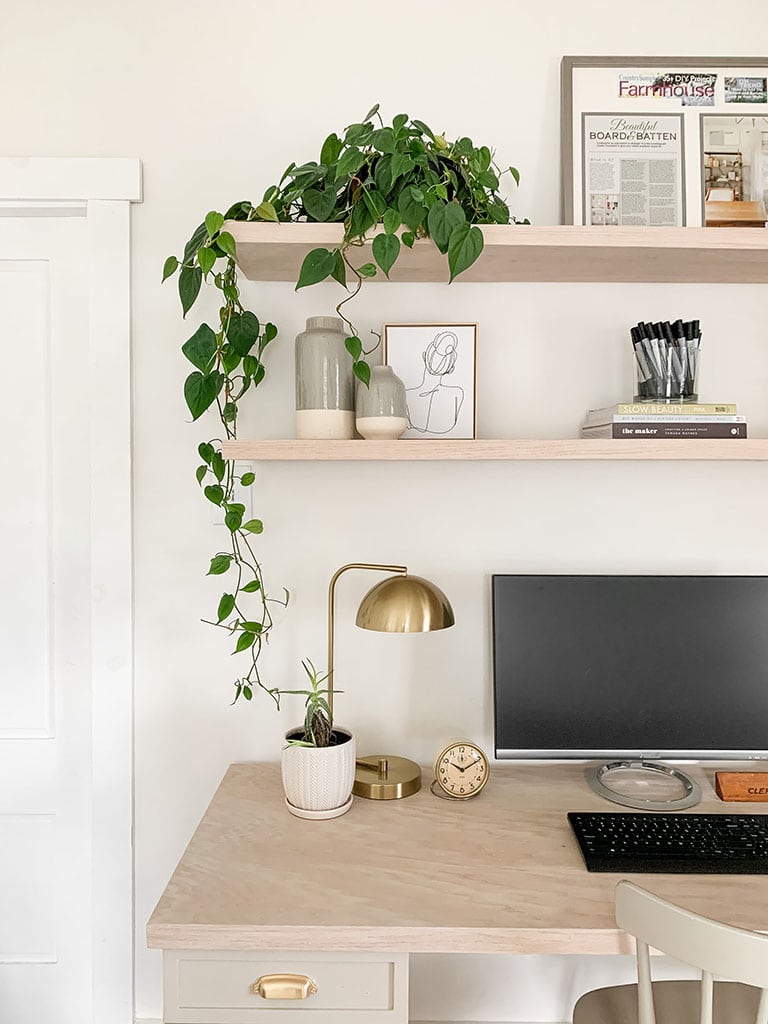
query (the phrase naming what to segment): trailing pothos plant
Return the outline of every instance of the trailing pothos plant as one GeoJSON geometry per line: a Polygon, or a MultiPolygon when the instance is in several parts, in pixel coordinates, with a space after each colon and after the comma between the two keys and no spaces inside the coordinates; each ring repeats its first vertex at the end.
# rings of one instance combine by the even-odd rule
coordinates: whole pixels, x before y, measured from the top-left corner
{"type": "MultiPolygon", "coordinates": [[[[364,281],[382,272],[388,278],[404,247],[410,248],[420,239],[430,239],[446,258],[451,282],[473,264],[483,250],[483,234],[478,225],[516,223],[499,191],[502,172],[519,181],[516,167],[499,168],[489,147],[477,145],[466,135],[451,142],[421,121],[400,113],[385,125],[376,104],[361,121],[325,138],[318,161],[290,165],[257,205],[244,201],[236,203],[223,214],[212,210],[189,238],[182,257],[169,256],[164,265],[163,281],[178,272],[178,290],[185,318],[206,282],[221,294],[218,315],[213,327],[203,322],[181,348],[194,368],[184,383],[184,396],[194,421],[213,406],[218,413],[223,439],[236,439],[239,404],[248,392],[256,390],[265,378],[264,350],[277,335],[277,328],[244,306],[238,284],[235,241],[226,221],[331,222],[344,224],[342,238],[337,247],[312,249],[301,263],[296,289],[333,279],[348,291],[335,308],[348,329],[346,343],[357,378],[367,385],[371,374],[366,358],[376,348],[366,349],[344,306],[359,293],[364,281]],[[355,258],[367,237],[372,237],[372,262],[355,258]]],[[[235,698],[251,700],[256,687],[262,687],[279,704],[280,690],[263,684],[257,661],[273,627],[270,603],[288,604],[288,591],[276,600],[268,595],[252,539],[264,529],[260,519],[245,520],[245,506],[235,500],[237,482],[248,488],[254,483],[254,473],[238,474],[234,462],[223,458],[220,437],[200,444],[197,477],[207,500],[221,509],[229,537],[228,547],[211,558],[208,574],[229,576],[233,583],[220,599],[213,623],[235,639],[234,653],[248,652],[248,667],[235,681],[235,698]],[[245,602],[256,600],[256,612],[247,610],[245,602]]]]}

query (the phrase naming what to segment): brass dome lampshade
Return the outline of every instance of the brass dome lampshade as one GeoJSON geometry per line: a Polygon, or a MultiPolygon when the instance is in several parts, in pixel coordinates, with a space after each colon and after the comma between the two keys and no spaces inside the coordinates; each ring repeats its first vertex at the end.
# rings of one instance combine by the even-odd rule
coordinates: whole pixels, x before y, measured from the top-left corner
{"type": "MultiPolygon", "coordinates": [[[[328,595],[328,703],[332,715],[333,709],[335,590],[337,580],[346,570],[359,569],[395,573],[371,588],[360,602],[355,623],[363,629],[392,633],[424,632],[444,629],[454,625],[455,619],[449,600],[439,587],[422,577],[410,575],[404,566],[364,563],[350,563],[337,570],[330,581],[328,595]]],[[[415,794],[421,787],[421,769],[417,763],[406,758],[387,755],[375,755],[358,759],[353,794],[371,799],[395,799],[415,794]]]]}

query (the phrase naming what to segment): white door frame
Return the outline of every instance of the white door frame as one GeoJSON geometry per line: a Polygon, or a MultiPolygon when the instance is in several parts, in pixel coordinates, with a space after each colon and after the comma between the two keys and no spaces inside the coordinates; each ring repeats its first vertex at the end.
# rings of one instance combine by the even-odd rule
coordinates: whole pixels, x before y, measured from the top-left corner
{"type": "Polygon", "coordinates": [[[133,1019],[133,856],[132,851],[133,701],[130,330],[130,202],[142,202],[140,160],[133,158],[0,158],[0,215],[60,216],[75,212],[87,219],[89,336],[89,385],[78,398],[89,403],[91,548],[92,838],[93,890],[92,936],[93,1024],[129,1024],[133,1019]]]}

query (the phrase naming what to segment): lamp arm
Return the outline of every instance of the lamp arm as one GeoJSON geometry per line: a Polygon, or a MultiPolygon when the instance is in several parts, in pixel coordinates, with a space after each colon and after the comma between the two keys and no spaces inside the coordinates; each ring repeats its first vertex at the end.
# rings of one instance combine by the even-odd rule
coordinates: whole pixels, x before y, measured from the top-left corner
{"type": "Polygon", "coordinates": [[[335,596],[336,582],[342,574],[351,569],[371,570],[396,573],[403,575],[408,572],[405,566],[381,564],[361,563],[349,563],[339,568],[333,575],[330,581],[328,591],[328,612],[327,621],[328,639],[327,658],[328,704],[331,720],[331,727],[333,723],[334,653],[335,596]]]}

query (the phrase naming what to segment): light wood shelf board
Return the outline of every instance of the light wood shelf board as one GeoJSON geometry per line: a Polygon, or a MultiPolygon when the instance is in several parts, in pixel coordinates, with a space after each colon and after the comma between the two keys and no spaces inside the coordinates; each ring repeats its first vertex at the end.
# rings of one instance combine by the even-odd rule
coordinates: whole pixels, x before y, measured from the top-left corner
{"type": "MultiPolygon", "coordinates": [[[[484,225],[485,248],[476,263],[457,280],[467,282],[587,282],[768,283],[768,231],[748,228],[631,228],[563,226],[484,225]]],[[[315,247],[335,248],[342,240],[341,224],[240,222],[230,221],[225,224],[236,240],[239,267],[248,280],[296,282],[304,256],[315,247]]],[[[447,282],[447,262],[430,240],[419,240],[410,251],[403,246],[391,280],[403,282],[447,282]]],[[[354,251],[360,264],[372,260],[369,244],[354,251]]],[[[374,280],[386,280],[380,272],[374,280]]]]}
{"type": "Polygon", "coordinates": [[[661,460],[684,461],[768,461],[768,438],[726,440],[713,439],[647,440],[576,439],[448,440],[346,441],[272,440],[251,441],[245,440],[225,442],[222,450],[225,458],[251,461],[423,461],[454,460],[493,461],[612,460],[652,461],[661,460]]]}

